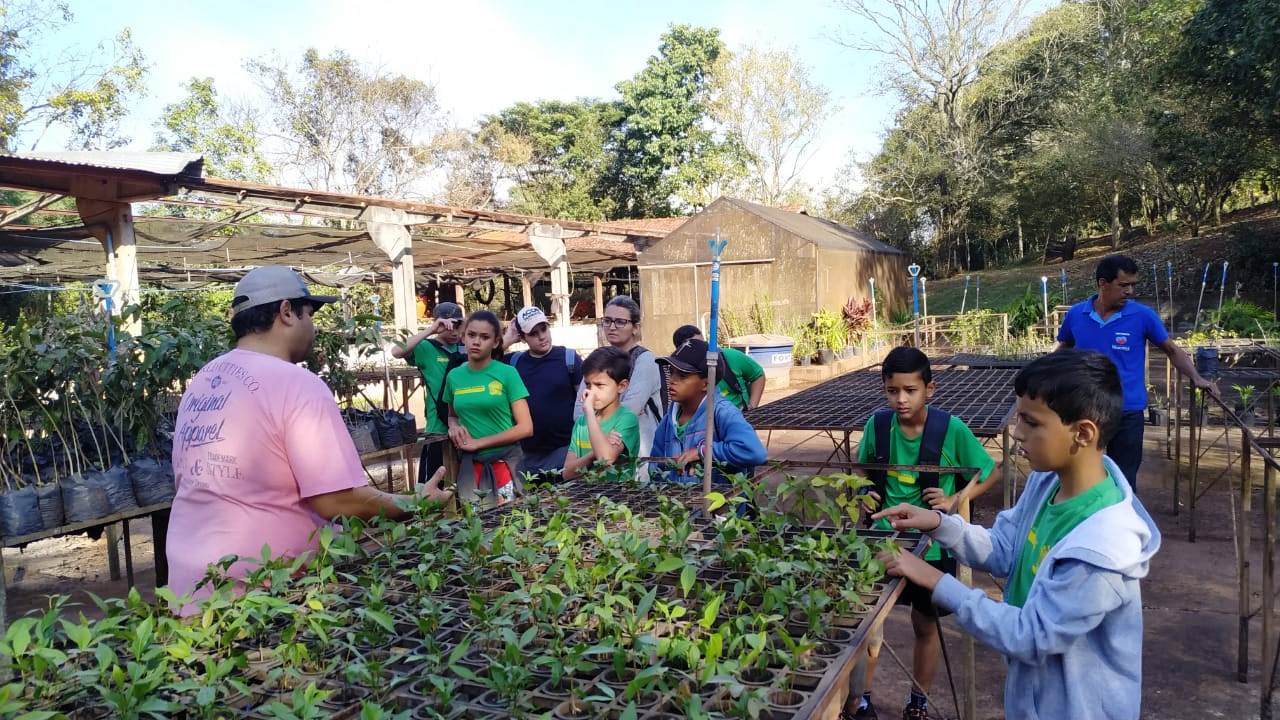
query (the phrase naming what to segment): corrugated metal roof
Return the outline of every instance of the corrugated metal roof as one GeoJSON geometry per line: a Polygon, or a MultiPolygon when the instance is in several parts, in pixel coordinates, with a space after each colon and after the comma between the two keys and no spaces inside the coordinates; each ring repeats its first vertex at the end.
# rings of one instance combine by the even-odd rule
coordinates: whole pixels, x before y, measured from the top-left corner
{"type": "Polygon", "coordinates": [[[830,220],[762,205],[739,199],[726,197],[720,199],[745,211],[750,212],[791,233],[821,247],[844,250],[851,249],[884,254],[903,255],[902,251],[875,239],[853,228],[830,220]]]}
{"type": "Polygon", "coordinates": [[[661,217],[657,218],[632,219],[608,221],[602,224],[606,228],[624,231],[640,231],[666,233],[670,233],[678,228],[690,218],[687,217],[661,217]]]}
{"type": "Polygon", "coordinates": [[[142,172],[168,176],[184,175],[198,177],[203,176],[203,159],[201,155],[190,153],[155,152],[85,151],[67,151],[63,152],[36,152],[0,154],[0,156],[22,160],[50,162],[73,166],[142,172]]]}

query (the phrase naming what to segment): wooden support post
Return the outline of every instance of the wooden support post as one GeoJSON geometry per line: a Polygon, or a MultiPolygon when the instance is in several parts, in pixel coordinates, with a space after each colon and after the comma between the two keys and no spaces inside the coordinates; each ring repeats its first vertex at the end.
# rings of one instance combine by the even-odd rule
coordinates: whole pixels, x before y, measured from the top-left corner
{"type": "MultiPolygon", "coordinates": [[[[965,632],[963,657],[964,681],[962,720],[976,720],[976,652],[974,636],[965,632]]],[[[972,568],[960,564],[957,571],[957,578],[968,587],[973,587],[972,568]]],[[[960,506],[958,510],[961,517],[967,522],[971,522],[971,504],[967,498],[960,506]]]]}
{"type": "Polygon", "coordinates": [[[370,221],[365,223],[367,231],[377,247],[385,253],[392,264],[392,276],[394,319],[397,335],[412,335],[417,329],[414,263],[411,246],[411,236],[406,226],[392,222],[378,222],[370,221]]]}
{"type": "MultiPolygon", "coordinates": [[[[7,633],[7,584],[3,559],[3,548],[0,546],[0,634],[7,633]]],[[[7,672],[0,672],[0,681],[8,680],[9,676],[7,672]]]]}
{"type": "Polygon", "coordinates": [[[532,290],[532,282],[527,274],[521,273],[521,280],[522,302],[525,307],[533,305],[532,290]]]}
{"type": "Polygon", "coordinates": [[[1262,672],[1262,704],[1265,716],[1270,709],[1272,690],[1274,686],[1274,604],[1275,600],[1274,585],[1274,569],[1276,534],[1276,496],[1275,473],[1271,464],[1264,459],[1264,522],[1263,573],[1262,606],[1261,610],[1262,618],[1261,664],[1262,672]]]}
{"type": "Polygon", "coordinates": [[[1196,510],[1198,486],[1199,453],[1200,431],[1204,421],[1204,408],[1193,392],[1190,397],[1190,413],[1188,450],[1189,474],[1189,496],[1188,501],[1189,521],[1188,540],[1192,543],[1196,542],[1196,510]]]}
{"type": "Polygon", "coordinates": [[[1013,484],[1014,472],[1011,435],[1007,425],[1002,431],[1002,449],[1003,453],[1002,480],[1004,496],[1004,509],[1011,508],[1015,500],[1013,484]]]}
{"type": "Polygon", "coordinates": [[[593,275],[594,305],[595,317],[598,319],[603,317],[604,307],[603,280],[603,276],[597,273],[593,275]]]}
{"type": "Polygon", "coordinates": [[[119,548],[119,532],[114,524],[106,525],[104,536],[107,544],[109,576],[112,581],[116,581],[121,578],[119,548]]]}
{"type": "Polygon", "coordinates": [[[1177,516],[1180,512],[1180,484],[1182,469],[1181,447],[1182,443],[1181,432],[1182,428],[1181,417],[1182,404],[1181,399],[1181,371],[1175,371],[1173,375],[1173,383],[1171,391],[1172,406],[1171,419],[1173,427],[1173,457],[1174,465],[1173,488],[1173,504],[1172,515],[1177,516]]]}
{"type": "MultiPolygon", "coordinates": [[[[1165,367],[1165,382],[1166,408],[1170,417],[1166,419],[1165,429],[1166,439],[1166,458],[1171,457],[1172,449],[1171,435],[1172,421],[1172,409],[1174,406],[1174,394],[1172,386],[1172,368],[1173,364],[1166,356],[1165,367]]],[[[1175,495],[1175,508],[1176,506],[1176,493],[1175,495]]]]}
{"type": "Polygon", "coordinates": [[[1239,550],[1238,641],[1238,657],[1237,678],[1240,683],[1248,682],[1249,648],[1249,628],[1251,597],[1251,565],[1249,556],[1251,541],[1251,524],[1250,519],[1252,506],[1251,449],[1246,432],[1242,428],[1241,435],[1241,510],[1237,527],[1239,550]]]}
{"type": "MultiPolygon", "coordinates": [[[[84,178],[91,185],[83,190],[78,188],[80,181],[73,182],[72,186],[77,202],[77,208],[82,222],[107,251],[104,275],[120,284],[113,310],[118,313],[125,307],[137,303],[140,298],[135,236],[131,205],[127,203],[91,199],[98,192],[114,193],[114,189],[98,188],[99,183],[89,178],[84,178]]],[[[137,316],[123,327],[136,335],[141,332],[141,320],[137,316]]]]}
{"type": "Polygon", "coordinates": [[[460,282],[455,282],[455,303],[461,307],[464,313],[466,313],[465,296],[465,288],[464,284],[460,282]]]}

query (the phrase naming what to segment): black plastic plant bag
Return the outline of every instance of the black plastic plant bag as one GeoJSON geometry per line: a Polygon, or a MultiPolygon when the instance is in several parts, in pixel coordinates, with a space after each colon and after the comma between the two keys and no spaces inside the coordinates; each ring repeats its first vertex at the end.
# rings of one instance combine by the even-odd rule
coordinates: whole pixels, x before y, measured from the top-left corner
{"type": "Polygon", "coordinates": [[[44,528],[40,512],[39,503],[35,487],[29,486],[20,489],[0,493],[0,533],[7,537],[13,537],[38,532],[44,528]]]}
{"type": "Polygon", "coordinates": [[[414,415],[410,413],[404,413],[397,416],[400,418],[400,427],[402,438],[402,443],[410,443],[416,440],[418,435],[418,431],[414,415]]]}
{"type": "Polygon", "coordinates": [[[389,411],[374,414],[374,421],[378,443],[382,449],[396,448],[404,444],[399,415],[389,411]]]}
{"type": "Polygon", "coordinates": [[[49,530],[59,527],[64,524],[64,514],[61,488],[56,484],[46,484],[35,487],[38,500],[39,511],[42,521],[43,529],[49,530]]]}
{"type": "Polygon", "coordinates": [[[128,465],[128,472],[137,504],[144,506],[158,504],[172,501],[175,494],[175,487],[172,466],[169,461],[152,458],[141,458],[128,465]]]}
{"type": "Polygon", "coordinates": [[[118,513],[137,509],[138,505],[134,493],[127,469],[121,466],[115,466],[99,473],[99,480],[106,492],[111,513],[118,513]]]}
{"type": "Polygon", "coordinates": [[[88,473],[84,475],[77,475],[62,481],[62,496],[66,523],[78,523],[97,519],[112,514],[106,490],[98,478],[99,473],[88,473]]]}

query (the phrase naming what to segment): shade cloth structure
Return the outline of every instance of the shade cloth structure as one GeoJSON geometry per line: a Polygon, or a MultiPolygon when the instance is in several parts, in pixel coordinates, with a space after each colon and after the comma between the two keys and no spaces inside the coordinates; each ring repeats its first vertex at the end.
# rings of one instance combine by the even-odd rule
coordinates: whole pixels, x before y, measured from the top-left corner
{"type": "Polygon", "coordinates": [[[449,207],[398,199],[358,196],[203,177],[200,156],[176,153],[37,153],[0,156],[0,186],[42,193],[34,201],[0,214],[0,278],[38,281],[97,278],[102,274],[101,244],[80,222],[76,211],[49,207],[59,199],[110,186],[111,200],[134,203],[139,278],[152,282],[234,281],[249,268],[265,264],[286,264],[321,277],[342,268],[362,268],[385,279],[393,269],[391,257],[371,238],[370,227],[380,223],[408,227],[418,276],[470,281],[516,271],[546,270],[547,264],[530,242],[530,233],[538,225],[555,226],[564,242],[566,259],[575,270],[599,272],[636,263],[635,242],[645,243],[666,234],[660,229],[560,220],[487,210],[449,207]]]}

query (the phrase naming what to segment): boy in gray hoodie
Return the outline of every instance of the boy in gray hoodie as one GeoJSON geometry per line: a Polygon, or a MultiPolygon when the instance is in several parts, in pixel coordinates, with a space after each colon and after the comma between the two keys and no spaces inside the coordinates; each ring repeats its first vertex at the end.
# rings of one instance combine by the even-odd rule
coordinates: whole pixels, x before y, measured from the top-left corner
{"type": "Polygon", "coordinates": [[[889,519],[895,529],[920,529],[953,553],[960,562],[1007,580],[1004,603],[993,601],[981,589],[971,589],[912,555],[883,556],[890,573],[931,589],[934,604],[953,611],[958,622],[969,633],[1007,656],[1005,716],[1018,719],[1135,720],[1140,716],[1143,625],[1139,584],[1160,544],[1159,531],[1116,465],[1103,452],[1121,417],[1123,396],[1116,367],[1102,354],[1090,351],[1062,350],[1030,362],[1015,378],[1018,423],[1012,431],[1033,471],[1017,505],[999,514],[990,530],[934,510],[901,504],[872,516],[889,519]]]}

